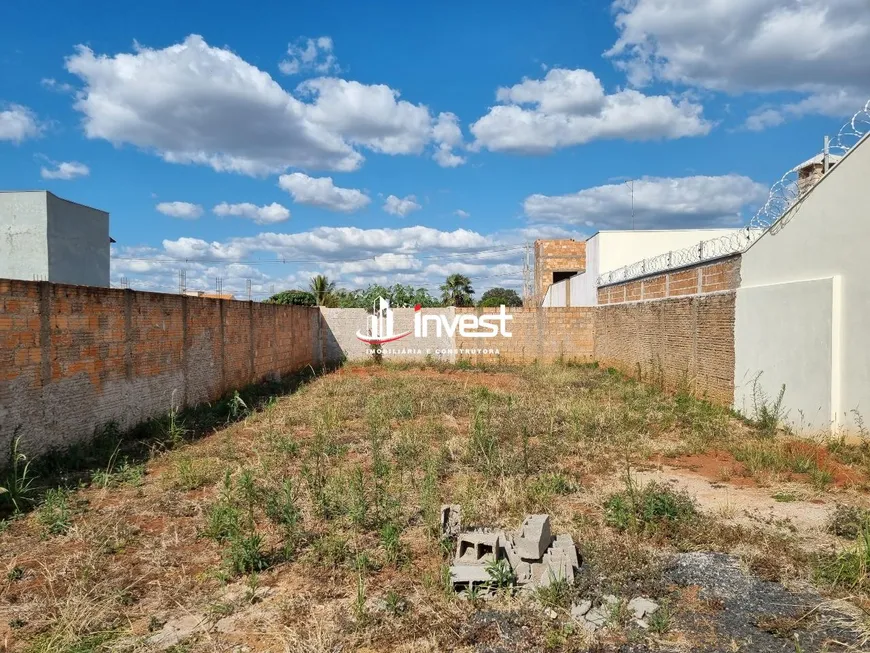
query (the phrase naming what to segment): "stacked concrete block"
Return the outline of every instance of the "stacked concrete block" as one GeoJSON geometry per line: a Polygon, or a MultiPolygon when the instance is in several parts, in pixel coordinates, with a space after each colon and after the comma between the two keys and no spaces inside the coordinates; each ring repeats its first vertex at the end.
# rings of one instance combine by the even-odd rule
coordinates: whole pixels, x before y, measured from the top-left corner
{"type": "Polygon", "coordinates": [[[474,531],[459,534],[451,575],[455,588],[467,587],[476,583],[485,584],[491,580],[486,569],[489,564],[504,559],[514,573],[518,587],[531,589],[549,586],[552,582],[563,581],[573,584],[575,572],[580,568],[580,561],[572,537],[565,533],[553,538],[548,515],[530,515],[525,520],[517,533],[474,531]]]}

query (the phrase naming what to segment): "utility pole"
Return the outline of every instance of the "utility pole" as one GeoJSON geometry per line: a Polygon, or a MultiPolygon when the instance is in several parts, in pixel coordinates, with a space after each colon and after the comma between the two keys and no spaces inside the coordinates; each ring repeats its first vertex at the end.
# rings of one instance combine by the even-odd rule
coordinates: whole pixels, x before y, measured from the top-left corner
{"type": "Polygon", "coordinates": [[[179,294],[184,294],[186,291],[186,270],[182,269],[178,271],[179,287],[179,294]]]}
{"type": "Polygon", "coordinates": [[[634,198],[634,180],[632,179],[623,183],[629,185],[631,196],[631,218],[632,230],[636,229],[635,228],[635,221],[634,198]]]}
{"type": "Polygon", "coordinates": [[[246,282],[246,290],[248,302],[252,300],[252,288],[251,279],[247,279],[246,282]]]}
{"type": "Polygon", "coordinates": [[[829,161],[830,139],[827,135],[824,138],[824,145],[823,170],[823,174],[827,174],[829,170],[829,161]]]}

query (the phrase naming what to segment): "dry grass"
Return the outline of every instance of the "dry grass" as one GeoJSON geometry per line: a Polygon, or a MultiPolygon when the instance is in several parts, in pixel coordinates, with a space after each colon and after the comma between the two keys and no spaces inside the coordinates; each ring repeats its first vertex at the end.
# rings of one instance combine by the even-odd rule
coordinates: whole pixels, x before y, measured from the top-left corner
{"type": "MultiPolygon", "coordinates": [[[[649,510],[618,524],[606,512],[613,482],[658,455],[735,451],[734,466],[715,468],[715,481],[770,472],[789,475],[818,492],[835,487],[837,477],[848,471],[858,487],[870,469],[863,453],[839,443],[822,457],[748,426],[725,411],[684,396],[670,397],[609,372],[588,367],[558,366],[484,370],[418,366],[345,367],[249,413],[247,402],[230,404],[242,419],[193,442],[183,414],[164,421],[162,445],[144,466],[115,461],[60,501],[8,522],[0,541],[0,639],[9,651],[142,651],[175,646],[176,651],[218,651],[241,645],[268,651],[401,650],[471,650],[492,635],[492,626],[474,623],[476,608],[452,595],[444,580],[449,554],[436,537],[439,504],[461,503],[466,525],[515,528],[527,512],[549,512],[555,532],[570,532],[582,546],[587,570],[565,600],[611,592],[626,596],[666,596],[661,580],[662,555],[668,551],[703,549],[737,552],[768,577],[783,580],[812,580],[815,561],[785,536],[726,523],[730,515],[697,513],[679,503],[678,518],[654,521],[671,510],[655,489],[647,489],[649,510]],[[830,482],[812,472],[831,468],[830,482]]],[[[587,643],[584,634],[552,624],[535,603],[505,595],[488,605],[515,616],[524,636],[553,650],[575,650],[587,643]]],[[[686,637],[677,626],[643,636],[675,643],[686,637]]],[[[615,627],[603,636],[617,643],[639,636],[615,627]]],[[[850,593],[865,602],[867,588],[851,579],[850,593]]]]}

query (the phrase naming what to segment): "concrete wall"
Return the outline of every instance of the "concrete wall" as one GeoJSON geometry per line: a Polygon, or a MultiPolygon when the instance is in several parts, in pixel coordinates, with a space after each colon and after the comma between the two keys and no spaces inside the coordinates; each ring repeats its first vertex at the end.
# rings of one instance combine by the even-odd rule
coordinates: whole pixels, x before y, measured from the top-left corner
{"type": "Polygon", "coordinates": [[[48,192],[47,196],[48,216],[48,243],[49,281],[56,283],[108,287],[110,283],[110,254],[109,213],[59,198],[48,192]]]}
{"type": "Polygon", "coordinates": [[[719,405],[731,405],[734,391],[734,292],[726,292],[697,296],[649,301],[641,301],[596,307],[594,323],[594,357],[601,364],[664,386],[669,390],[686,389],[719,405]]]}
{"type": "Polygon", "coordinates": [[[0,192],[0,278],[28,280],[45,280],[57,283],[106,287],[110,286],[110,266],[109,215],[105,212],[59,198],[46,191],[25,191],[21,192],[0,192]]]}
{"type": "Polygon", "coordinates": [[[0,192],[0,278],[7,278],[29,280],[36,278],[47,280],[49,275],[47,229],[47,194],[43,192],[0,192]]]}
{"type": "Polygon", "coordinates": [[[217,399],[227,392],[253,382],[321,363],[319,312],[314,308],[215,300],[174,295],[0,279],[0,452],[6,451],[17,429],[28,453],[60,448],[89,439],[96,429],[113,420],[123,429],[166,412],[172,407],[217,399]]]}
{"type": "MultiPolygon", "coordinates": [[[[810,333],[818,332],[831,323],[833,345],[831,364],[815,370],[815,374],[829,378],[820,381],[811,379],[812,370],[788,372],[784,403],[792,419],[798,422],[800,412],[818,417],[812,428],[824,419],[829,401],[832,427],[857,428],[855,410],[866,420],[870,409],[870,349],[867,345],[867,330],[870,323],[870,258],[867,251],[870,235],[870,145],[866,136],[772,228],[755,242],[743,255],[741,291],[738,295],[738,334],[758,334],[753,338],[738,337],[736,379],[744,379],[762,371],[759,383],[764,393],[776,395],[780,372],[770,374],[753,361],[768,361],[766,366],[774,368],[770,356],[776,356],[777,370],[787,370],[788,359],[805,356],[804,346],[810,333]],[[792,285],[797,282],[813,282],[818,280],[833,288],[833,298],[828,307],[818,284],[792,285]],[[761,297],[782,310],[781,314],[762,309],[757,298],[761,297]],[[769,293],[763,295],[750,291],[770,285],[769,293]],[[813,316],[816,311],[825,311],[826,316],[813,316]],[[786,302],[797,302],[798,306],[788,307],[786,302]]],[[[735,406],[742,406],[746,390],[740,385],[735,391],[735,406]]]]}
{"type": "Polygon", "coordinates": [[[840,360],[838,336],[840,329],[840,277],[824,279],[742,288],[737,291],[735,339],[737,344],[735,362],[735,409],[753,418],[762,402],[773,403],[781,386],[786,385],[785,405],[793,408],[784,418],[797,429],[828,429],[837,418],[836,409],[839,389],[833,381],[840,378],[840,360]]]}
{"type": "MultiPolygon", "coordinates": [[[[509,308],[506,312],[513,317],[505,325],[511,337],[463,338],[456,332],[453,337],[442,331],[441,337],[437,336],[432,325],[428,326],[426,338],[417,338],[413,335],[383,346],[384,358],[391,360],[424,360],[428,357],[449,362],[465,359],[475,363],[496,362],[515,364],[564,360],[591,361],[593,352],[593,316],[590,308],[537,309],[509,308]]],[[[323,324],[323,349],[326,360],[335,361],[343,356],[350,360],[365,360],[371,356],[371,348],[357,338],[356,330],[365,330],[367,315],[365,309],[338,309],[322,308],[323,324]]],[[[440,308],[436,309],[422,309],[424,315],[442,315],[451,321],[457,316],[499,314],[499,308],[440,308]]],[[[394,309],[395,333],[413,329],[413,309],[394,309]]]]}

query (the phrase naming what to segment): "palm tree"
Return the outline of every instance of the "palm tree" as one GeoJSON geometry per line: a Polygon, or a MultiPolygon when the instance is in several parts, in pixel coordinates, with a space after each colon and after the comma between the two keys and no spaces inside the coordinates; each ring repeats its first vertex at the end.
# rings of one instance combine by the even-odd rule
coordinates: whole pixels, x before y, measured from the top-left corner
{"type": "Polygon", "coordinates": [[[335,283],[331,281],[324,275],[317,275],[310,280],[310,292],[314,295],[317,306],[324,306],[327,302],[330,296],[335,289],[335,283]]]}
{"type": "Polygon", "coordinates": [[[452,274],[447,277],[445,284],[440,286],[442,293],[442,302],[447,306],[453,306],[457,307],[474,305],[472,297],[474,293],[469,277],[459,274],[452,274]]]}

